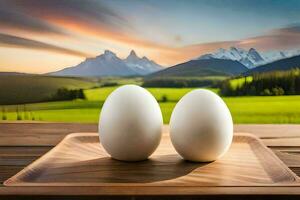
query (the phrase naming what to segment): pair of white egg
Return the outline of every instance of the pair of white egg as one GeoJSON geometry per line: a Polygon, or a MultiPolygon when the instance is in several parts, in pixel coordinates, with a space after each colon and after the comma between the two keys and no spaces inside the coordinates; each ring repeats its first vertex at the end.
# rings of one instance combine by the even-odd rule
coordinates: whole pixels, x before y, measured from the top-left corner
{"type": "MultiPolygon", "coordinates": [[[[163,119],[159,105],[151,93],[141,87],[133,85],[126,85],[118,88],[109,95],[104,104],[100,115],[99,128],[100,141],[105,150],[115,159],[125,161],[138,161],[147,159],[153,153],[160,143],[162,133],[163,119]]],[[[206,162],[215,160],[222,156],[228,149],[232,141],[233,133],[233,124],[230,112],[226,105],[220,97],[211,91],[203,89],[196,89],[183,96],[176,105],[172,113],[170,121],[170,138],[175,149],[184,159],[199,162],[206,162]]]]}

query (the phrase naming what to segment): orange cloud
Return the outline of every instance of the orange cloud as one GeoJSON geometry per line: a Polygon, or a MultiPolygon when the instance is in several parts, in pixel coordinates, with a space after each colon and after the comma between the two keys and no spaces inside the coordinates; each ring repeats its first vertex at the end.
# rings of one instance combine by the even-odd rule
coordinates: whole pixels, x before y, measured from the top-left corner
{"type": "Polygon", "coordinates": [[[34,40],[21,37],[19,37],[7,34],[0,33],[0,45],[3,46],[18,48],[23,48],[34,49],[50,51],[79,57],[85,57],[89,56],[88,54],[78,51],[73,50],[46,43],[34,40]]]}
{"type": "Polygon", "coordinates": [[[97,26],[90,24],[72,20],[65,18],[60,18],[52,16],[49,16],[47,20],[64,28],[70,31],[74,31],[81,34],[88,35],[92,36],[104,41],[108,41],[113,43],[127,46],[132,48],[132,49],[140,47],[145,48],[162,51],[173,51],[173,48],[168,46],[156,43],[156,42],[144,40],[133,33],[130,33],[122,32],[118,30],[111,29],[107,27],[98,25],[99,26],[97,26]]]}
{"type": "MultiPolygon", "coordinates": [[[[45,1],[25,0],[27,1],[11,0],[11,4],[15,7],[19,8],[34,18],[40,19],[48,25],[52,27],[59,27],[59,30],[64,30],[65,33],[70,33],[76,32],[81,34],[98,38],[100,40],[109,42],[114,44],[133,49],[148,49],[151,51],[173,51],[173,48],[153,41],[149,41],[136,34],[136,31],[128,19],[106,5],[99,1],[86,1],[83,7],[81,1],[63,1],[57,0],[45,1]]],[[[69,38],[73,36],[65,34],[69,38]]]]}

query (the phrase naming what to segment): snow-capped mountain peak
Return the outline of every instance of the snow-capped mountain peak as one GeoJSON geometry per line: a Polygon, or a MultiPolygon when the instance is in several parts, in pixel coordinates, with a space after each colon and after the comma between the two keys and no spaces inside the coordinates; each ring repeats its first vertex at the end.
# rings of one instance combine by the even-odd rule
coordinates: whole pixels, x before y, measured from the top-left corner
{"type": "Polygon", "coordinates": [[[225,49],[221,48],[219,49],[215,52],[208,54],[203,55],[198,58],[199,59],[211,59],[213,58],[220,59],[235,60],[240,62],[249,68],[252,68],[263,63],[265,61],[264,60],[260,54],[253,48],[250,48],[248,51],[244,49],[235,47],[230,47],[229,49],[225,49]]]}
{"type": "Polygon", "coordinates": [[[146,61],[150,61],[147,57],[143,56],[142,59],[146,61]]]}
{"type": "Polygon", "coordinates": [[[279,50],[273,51],[263,52],[259,52],[254,48],[250,48],[248,51],[244,49],[236,47],[230,47],[229,49],[225,49],[221,48],[216,51],[212,53],[206,54],[196,58],[196,60],[209,59],[222,59],[233,60],[238,61],[247,67],[251,69],[251,68],[255,68],[256,66],[276,61],[277,60],[294,56],[299,55],[300,55],[300,51],[299,49],[280,51],[279,50]]]}
{"type": "Polygon", "coordinates": [[[293,49],[289,50],[275,50],[262,53],[261,54],[263,58],[266,62],[267,63],[282,59],[291,57],[295,56],[300,55],[300,49],[293,49]]]}
{"type": "Polygon", "coordinates": [[[140,59],[137,55],[134,50],[131,50],[130,54],[129,54],[125,60],[130,61],[135,61],[140,59]]]}
{"type": "Polygon", "coordinates": [[[104,53],[105,56],[115,56],[117,55],[113,52],[109,50],[105,50],[104,53]]]}
{"type": "Polygon", "coordinates": [[[131,50],[129,56],[127,57],[137,57],[136,52],[133,50],[131,50]]]}
{"type": "Polygon", "coordinates": [[[139,58],[136,53],[132,50],[126,59],[122,59],[117,56],[113,51],[105,50],[103,54],[93,58],[88,58],[79,64],[73,67],[69,67],[59,71],[50,73],[54,75],[65,76],[124,76],[141,75],[145,75],[162,69],[162,67],[154,62],[145,57],[139,58]]]}
{"type": "Polygon", "coordinates": [[[117,58],[117,55],[113,52],[109,50],[105,50],[104,52],[105,53],[97,57],[102,57],[109,60],[110,59],[117,58]]]}
{"type": "Polygon", "coordinates": [[[143,75],[151,73],[158,71],[162,69],[162,67],[156,63],[150,60],[146,57],[145,56],[141,58],[136,55],[135,51],[132,50],[129,55],[124,61],[131,69],[135,71],[139,74],[143,75]]]}
{"type": "Polygon", "coordinates": [[[248,57],[253,61],[257,63],[263,63],[264,61],[263,57],[253,48],[250,48],[248,52],[248,57]]]}
{"type": "MultiPolygon", "coordinates": [[[[245,50],[239,49],[238,49],[235,47],[230,47],[230,49],[229,49],[231,52],[240,53],[244,51],[245,50]]],[[[226,50],[225,49],[225,51],[226,51],[226,50]]]]}

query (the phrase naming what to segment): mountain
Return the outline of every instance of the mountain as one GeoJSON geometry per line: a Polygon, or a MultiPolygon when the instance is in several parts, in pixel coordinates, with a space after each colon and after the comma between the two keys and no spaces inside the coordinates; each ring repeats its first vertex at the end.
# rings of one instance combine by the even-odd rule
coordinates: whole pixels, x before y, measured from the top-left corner
{"type": "Polygon", "coordinates": [[[228,48],[230,49],[225,49],[221,48],[215,52],[203,55],[197,58],[196,59],[196,60],[209,59],[222,59],[235,60],[240,62],[250,69],[252,69],[258,66],[262,65],[293,56],[300,55],[300,50],[298,49],[280,51],[276,50],[277,51],[259,52],[253,48],[251,48],[247,50],[241,48],[233,47],[228,48]]]}
{"type": "Polygon", "coordinates": [[[289,57],[285,54],[288,54],[282,51],[270,51],[268,52],[263,53],[263,55],[264,59],[269,61],[272,62],[285,58],[289,57]]]}
{"type": "Polygon", "coordinates": [[[246,72],[245,75],[249,75],[251,74],[265,72],[278,71],[282,71],[289,70],[295,68],[300,68],[300,54],[299,56],[295,56],[288,58],[282,59],[274,62],[259,66],[246,72]]]}
{"type": "Polygon", "coordinates": [[[239,62],[225,59],[202,59],[198,60],[193,60],[180,64],[165,69],[149,75],[149,77],[160,77],[193,76],[229,76],[242,74],[248,70],[248,68],[239,62]]]}
{"type": "Polygon", "coordinates": [[[106,50],[103,54],[98,56],[94,58],[87,58],[86,60],[79,64],[73,67],[69,67],[56,72],[51,73],[51,75],[66,76],[126,76],[135,75],[136,73],[125,64],[123,60],[117,57],[116,54],[108,50],[106,50]]]}
{"type": "Polygon", "coordinates": [[[258,65],[262,64],[266,62],[259,52],[257,52],[254,48],[250,48],[248,51],[241,48],[231,47],[229,49],[225,49],[221,48],[217,51],[212,53],[203,55],[197,58],[196,60],[213,59],[222,59],[229,60],[238,61],[250,69],[253,68],[258,65]]]}
{"type": "Polygon", "coordinates": [[[264,62],[264,60],[262,56],[253,48],[250,48],[247,55],[247,58],[253,62],[254,63],[259,63],[264,62]]]}
{"type": "Polygon", "coordinates": [[[282,59],[291,57],[295,56],[300,55],[300,51],[299,49],[295,49],[293,50],[277,51],[273,51],[265,52],[262,54],[265,60],[269,61],[267,62],[272,62],[282,59]]]}
{"type": "Polygon", "coordinates": [[[162,67],[154,62],[145,57],[139,58],[134,51],[131,51],[130,55],[124,60],[117,57],[116,54],[108,50],[106,50],[103,54],[98,56],[94,58],[88,58],[81,63],[75,66],[66,68],[59,71],[54,72],[50,73],[51,75],[62,76],[72,76],[76,77],[83,76],[92,77],[99,76],[124,76],[145,75],[162,69],[162,67]]]}
{"type": "Polygon", "coordinates": [[[138,74],[143,75],[149,74],[162,69],[162,66],[159,65],[153,61],[149,60],[147,57],[139,58],[136,54],[134,50],[132,50],[129,55],[124,61],[128,67],[134,71],[138,74]]]}

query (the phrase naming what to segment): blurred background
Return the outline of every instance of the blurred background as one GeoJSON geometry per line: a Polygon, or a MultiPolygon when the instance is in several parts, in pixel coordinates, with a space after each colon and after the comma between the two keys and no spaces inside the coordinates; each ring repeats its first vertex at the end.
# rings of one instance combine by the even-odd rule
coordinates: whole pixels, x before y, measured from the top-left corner
{"type": "Polygon", "coordinates": [[[228,106],[233,116],[234,123],[259,124],[300,123],[300,1],[294,0],[283,1],[269,0],[241,1],[237,0],[209,1],[156,1],[148,0],[140,1],[130,0],[126,1],[78,0],[41,0],[0,0],[0,122],[17,121],[36,121],[97,123],[102,106],[107,96],[116,88],[125,84],[134,84],[142,86],[151,92],[158,101],[163,113],[164,123],[168,123],[173,109],[179,99],[188,92],[197,88],[206,88],[220,95],[228,106]]]}

